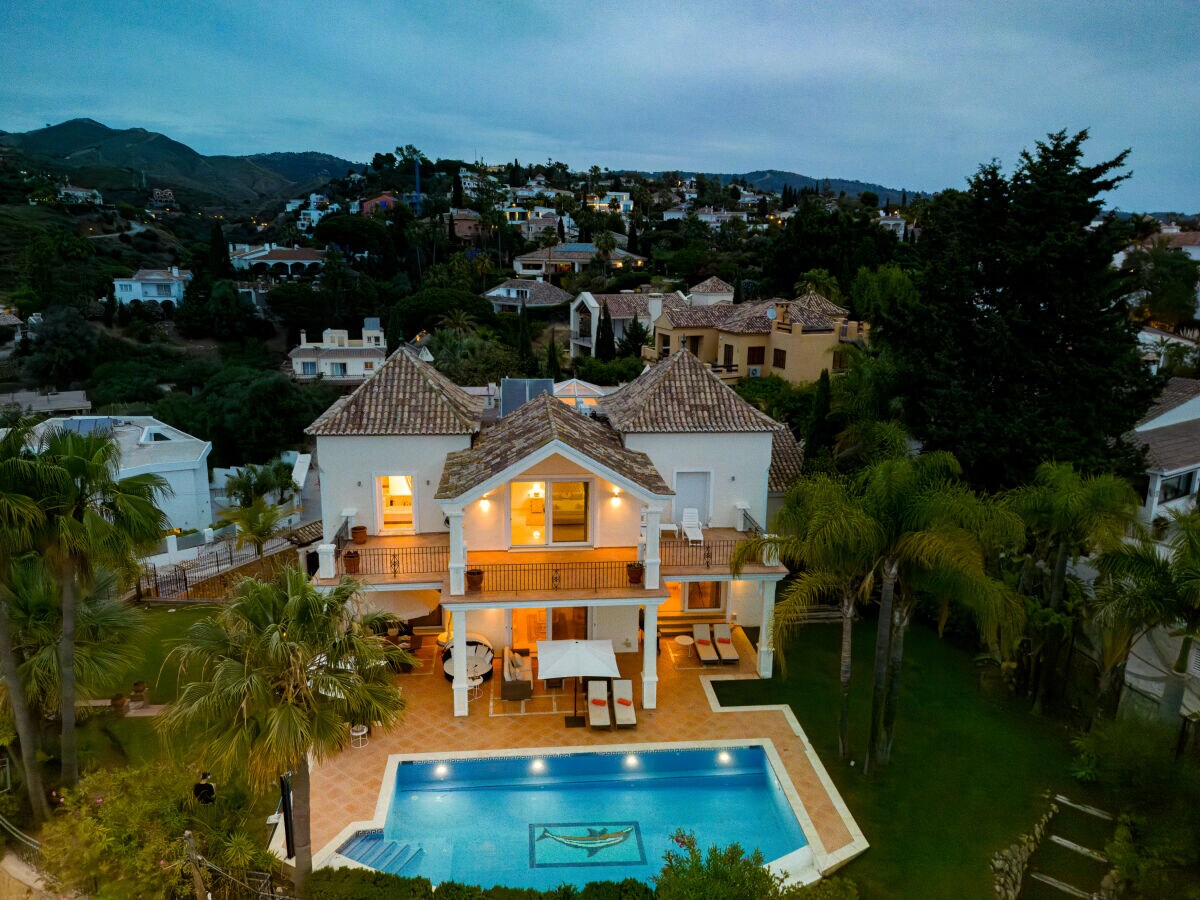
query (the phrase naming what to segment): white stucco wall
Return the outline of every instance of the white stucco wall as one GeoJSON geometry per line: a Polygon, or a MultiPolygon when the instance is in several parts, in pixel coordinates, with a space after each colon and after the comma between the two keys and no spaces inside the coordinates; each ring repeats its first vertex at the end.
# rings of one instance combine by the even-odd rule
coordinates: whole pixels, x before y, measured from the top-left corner
{"type": "Polygon", "coordinates": [[[639,606],[610,606],[591,608],[591,639],[598,640],[608,639],[612,641],[614,652],[619,653],[634,653],[638,651],[638,632],[639,606]]]}
{"type": "Polygon", "coordinates": [[[1140,432],[1192,421],[1200,419],[1200,396],[1187,401],[1157,417],[1138,426],[1136,430],[1140,432]]]}
{"type": "Polygon", "coordinates": [[[346,437],[319,437],[317,441],[317,460],[320,479],[325,541],[330,541],[342,523],[342,510],[352,508],[357,510],[353,523],[366,525],[370,534],[377,533],[379,517],[374,478],[385,475],[413,475],[416,530],[420,532],[445,531],[443,511],[434,499],[447,453],[469,448],[470,435],[428,436],[346,437]]]}
{"type": "Polygon", "coordinates": [[[154,466],[122,467],[118,475],[123,478],[143,474],[155,474],[165,479],[171,490],[170,495],[158,497],[158,505],[168,517],[169,527],[183,530],[208,528],[213,522],[207,464],[210,446],[206,446],[202,458],[188,462],[164,463],[154,466]]]}
{"type": "Polygon", "coordinates": [[[727,608],[729,615],[737,615],[737,624],[744,626],[757,627],[761,625],[762,609],[762,604],[759,581],[736,580],[730,582],[727,586],[728,593],[727,608]]]}
{"type": "MultiPolygon", "coordinates": [[[[735,527],[737,523],[736,503],[744,503],[749,506],[751,515],[761,524],[766,518],[767,481],[771,459],[771,435],[767,433],[724,433],[714,434],[628,434],[624,440],[629,449],[646,452],[669,485],[675,489],[675,473],[683,471],[710,471],[710,527],[735,527]]],[[[681,513],[672,507],[665,520],[678,521],[681,513]]]]}

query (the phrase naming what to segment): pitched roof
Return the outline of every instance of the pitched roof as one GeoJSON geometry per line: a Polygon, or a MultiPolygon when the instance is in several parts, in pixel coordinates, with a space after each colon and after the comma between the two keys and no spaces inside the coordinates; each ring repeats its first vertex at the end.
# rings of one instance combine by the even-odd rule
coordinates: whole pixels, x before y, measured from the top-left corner
{"type": "Polygon", "coordinates": [[[737,307],[723,302],[706,306],[675,306],[669,309],[664,308],[664,312],[672,328],[720,328],[737,307]]]}
{"type": "Polygon", "coordinates": [[[804,331],[832,331],[835,327],[834,321],[827,315],[810,308],[810,304],[777,298],[747,302],[735,306],[720,328],[726,332],[744,334],[769,334],[772,330],[773,320],[768,313],[772,310],[778,311],[780,305],[786,306],[787,321],[800,324],[804,331]]]}
{"type": "Polygon", "coordinates": [[[305,430],[311,435],[424,435],[471,434],[479,430],[483,401],[467,394],[430,365],[419,360],[413,351],[402,346],[366,381],[348,396],[335,403],[305,430]]]}
{"type": "Polygon", "coordinates": [[[180,269],[176,275],[169,269],[140,269],[130,278],[118,279],[123,281],[154,282],[160,281],[171,282],[188,281],[192,276],[191,270],[180,269]]]}
{"type": "Polygon", "coordinates": [[[733,293],[734,287],[715,276],[713,276],[690,288],[690,293],[733,293]]]}
{"type": "Polygon", "coordinates": [[[1145,447],[1150,471],[1168,473],[1200,464],[1200,420],[1191,420],[1185,422],[1135,433],[1132,437],[1135,442],[1145,447]]]}
{"type": "Polygon", "coordinates": [[[310,248],[294,248],[274,247],[267,249],[262,245],[254,245],[231,254],[231,259],[248,259],[257,262],[322,261],[326,255],[326,251],[310,248]]]}
{"type": "Polygon", "coordinates": [[[779,426],[777,422],[742,399],[704,364],[684,348],[646,371],[635,380],[602,400],[601,408],[614,428],[623,433],[686,433],[771,432],[779,426]]]}
{"type": "MultiPolygon", "coordinates": [[[[589,260],[597,254],[597,249],[593,243],[567,243],[548,248],[543,248],[515,257],[519,261],[529,260],[534,261],[541,260],[552,261],[557,260],[566,261],[589,260]]],[[[645,258],[617,247],[611,254],[612,258],[640,260],[644,262],[645,258]]]]}
{"type": "Polygon", "coordinates": [[[1151,421],[1200,395],[1200,379],[1172,377],[1167,383],[1158,399],[1138,424],[1143,424],[1151,421]]]}
{"type": "Polygon", "coordinates": [[[649,316],[649,301],[651,297],[661,297],[664,310],[677,308],[685,305],[676,292],[664,294],[640,293],[590,294],[602,309],[606,305],[613,319],[628,319],[637,316],[649,316]]]}
{"type": "Polygon", "coordinates": [[[549,306],[561,304],[570,299],[571,294],[550,283],[524,279],[509,279],[485,292],[484,297],[492,301],[520,303],[519,298],[493,293],[505,289],[523,289],[529,292],[524,302],[529,306],[549,306]]]}
{"type": "Polygon", "coordinates": [[[803,452],[787,425],[780,424],[772,434],[772,454],[768,477],[768,492],[786,492],[801,475],[803,458],[803,452]]]}
{"type": "Polygon", "coordinates": [[[381,359],[386,355],[383,347],[308,347],[300,346],[292,349],[288,354],[291,359],[369,358],[374,359],[381,359]]]}
{"type": "Polygon", "coordinates": [[[490,478],[527,458],[546,445],[559,441],[598,462],[653,494],[668,496],[673,493],[645,453],[627,449],[618,434],[609,427],[555,399],[548,393],[543,392],[510,415],[483,430],[470,449],[454,452],[447,455],[436,499],[453,499],[484,483],[490,478]]]}
{"type": "Polygon", "coordinates": [[[841,307],[815,291],[810,291],[793,299],[791,302],[805,309],[831,317],[842,317],[850,315],[848,309],[841,307]]]}

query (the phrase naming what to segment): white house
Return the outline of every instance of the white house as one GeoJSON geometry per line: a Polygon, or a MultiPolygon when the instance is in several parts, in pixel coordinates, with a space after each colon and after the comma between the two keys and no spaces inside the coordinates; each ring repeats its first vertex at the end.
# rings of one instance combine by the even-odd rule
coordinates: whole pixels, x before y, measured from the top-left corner
{"type": "Polygon", "coordinates": [[[571,356],[594,356],[599,326],[603,308],[607,307],[613,322],[614,339],[617,343],[624,337],[634,318],[640,321],[651,337],[653,332],[653,324],[662,313],[664,306],[687,305],[687,299],[678,291],[666,294],[656,293],[641,293],[595,294],[588,292],[581,293],[572,304],[570,313],[569,350],[571,356]]]}
{"type": "Polygon", "coordinates": [[[504,309],[518,311],[523,306],[530,308],[539,308],[557,306],[569,301],[571,297],[569,293],[556,286],[540,280],[516,279],[509,279],[484,292],[483,297],[492,303],[493,311],[498,313],[504,309]]]}
{"type": "Polygon", "coordinates": [[[629,192],[614,192],[610,191],[600,196],[588,196],[586,203],[595,213],[617,212],[624,216],[631,215],[634,205],[629,192]]]}
{"type": "MultiPolygon", "coordinates": [[[[514,258],[514,270],[518,276],[558,275],[582,272],[599,252],[593,243],[566,243],[553,247],[539,249],[514,258]]],[[[645,268],[646,259],[617,247],[610,256],[610,267],[617,270],[633,270],[645,268]]]]}
{"type": "Polygon", "coordinates": [[[207,528],[212,524],[212,518],[207,461],[212,445],[149,416],[100,417],[94,416],[75,416],[68,418],[50,418],[35,426],[31,436],[37,441],[46,430],[57,428],[84,433],[107,432],[113,435],[120,449],[119,478],[151,473],[163,477],[170,489],[169,495],[158,498],[158,504],[168,518],[170,527],[182,530],[207,528]]]}
{"type": "Polygon", "coordinates": [[[231,264],[235,270],[266,274],[292,276],[304,275],[309,276],[315,275],[324,265],[326,251],[295,246],[287,247],[272,243],[257,245],[230,243],[229,248],[231,264]]]}
{"type": "Polygon", "coordinates": [[[715,275],[690,288],[687,299],[690,306],[709,306],[721,303],[732,303],[735,288],[715,275]]]}
{"type": "Polygon", "coordinates": [[[97,190],[66,184],[59,186],[57,194],[59,201],[70,204],[83,204],[102,205],[103,201],[101,193],[97,190]]]}
{"type": "Polygon", "coordinates": [[[1150,523],[1170,510],[1194,509],[1200,473],[1200,379],[1171,378],[1157,401],[1128,437],[1137,446],[1145,448],[1148,464],[1143,504],[1138,517],[1144,522],[1150,523]]]}
{"type": "Polygon", "coordinates": [[[113,281],[115,297],[120,304],[127,304],[135,300],[143,301],[152,300],[159,302],[170,300],[176,303],[183,301],[186,285],[192,278],[192,272],[175,267],[167,269],[141,269],[130,278],[115,278],[113,281]]]}
{"type": "Polygon", "coordinates": [[[372,317],[364,319],[361,339],[351,339],[346,329],[325,329],[320,341],[308,341],[306,331],[300,332],[300,344],[289,352],[293,375],[296,380],[309,380],[320,378],[332,381],[353,383],[362,381],[374,373],[382,364],[386,356],[386,341],[380,319],[372,317]]]}
{"type": "Polygon", "coordinates": [[[759,675],[771,677],[771,629],[776,585],[787,572],[772,560],[750,562],[736,578],[728,567],[733,548],[765,518],[774,467],[795,469],[799,453],[794,440],[777,461],[777,423],[741,399],[684,350],[599,401],[595,417],[543,392],[494,424],[482,422],[482,404],[406,349],[392,355],[374,376],[312,423],[307,433],[316,438],[324,516],[316,584],[331,587],[343,572],[361,580],[368,603],[435,630],[448,629],[445,670],[453,683],[453,710],[460,717],[468,713],[467,640],[535,652],[537,638],[611,640],[616,653],[635,655],[641,675],[643,707],[657,706],[659,624],[667,620],[687,630],[700,621],[760,626],[756,662],[759,675]],[[701,534],[688,536],[677,528],[686,508],[700,522],[701,534]],[[355,543],[346,543],[347,532],[361,526],[355,543]]]}

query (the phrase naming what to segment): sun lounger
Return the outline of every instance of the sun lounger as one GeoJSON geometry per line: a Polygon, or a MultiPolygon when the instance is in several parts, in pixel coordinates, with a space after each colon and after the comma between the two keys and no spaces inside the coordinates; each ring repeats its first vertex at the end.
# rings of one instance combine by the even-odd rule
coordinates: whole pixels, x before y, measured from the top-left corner
{"type": "Polygon", "coordinates": [[[611,728],[611,717],[608,699],[608,683],[604,680],[593,680],[588,683],[588,716],[589,724],[594,728],[611,728]]]}
{"type": "Polygon", "coordinates": [[[713,626],[713,633],[716,644],[716,649],[722,662],[736,664],[739,660],[739,656],[734,646],[730,627],[728,623],[721,623],[713,626]]]}
{"type": "Polygon", "coordinates": [[[614,702],[613,711],[617,727],[633,727],[637,725],[633,696],[633,685],[631,679],[613,680],[613,698],[614,702]]]}
{"type": "Polygon", "coordinates": [[[694,508],[684,508],[682,512],[682,518],[680,524],[686,538],[690,544],[703,543],[703,534],[700,523],[698,509],[694,508]]]}
{"type": "Polygon", "coordinates": [[[693,630],[694,646],[698,657],[703,664],[717,663],[719,659],[717,652],[714,648],[709,625],[705,624],[695,624],[693,630]]]}

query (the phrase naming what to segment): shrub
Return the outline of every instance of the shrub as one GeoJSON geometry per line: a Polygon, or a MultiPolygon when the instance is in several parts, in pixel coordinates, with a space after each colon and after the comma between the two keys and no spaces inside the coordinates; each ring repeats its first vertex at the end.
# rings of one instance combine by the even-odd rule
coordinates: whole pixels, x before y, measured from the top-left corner
{"type": "Polygon", "coordinates": [[[579,893],[579,900],[654,900],[655,894],[653,887],[631,877],[620,882],[604,881],[587,883],[579,893]]]}
{"type": "MultiPolygon", "coordinates": [[[[339,869],[324,868],[313,872],[306,881],[305,893],[308,900],[374,900],[379,897],[387,897],[393,900],[432,900],[434,893],[430,881],[422,877],[410,878],[372,870],[347,868],[339,869]]],[[[439,889],[438,900],[444,900],[439,889]]]]}

